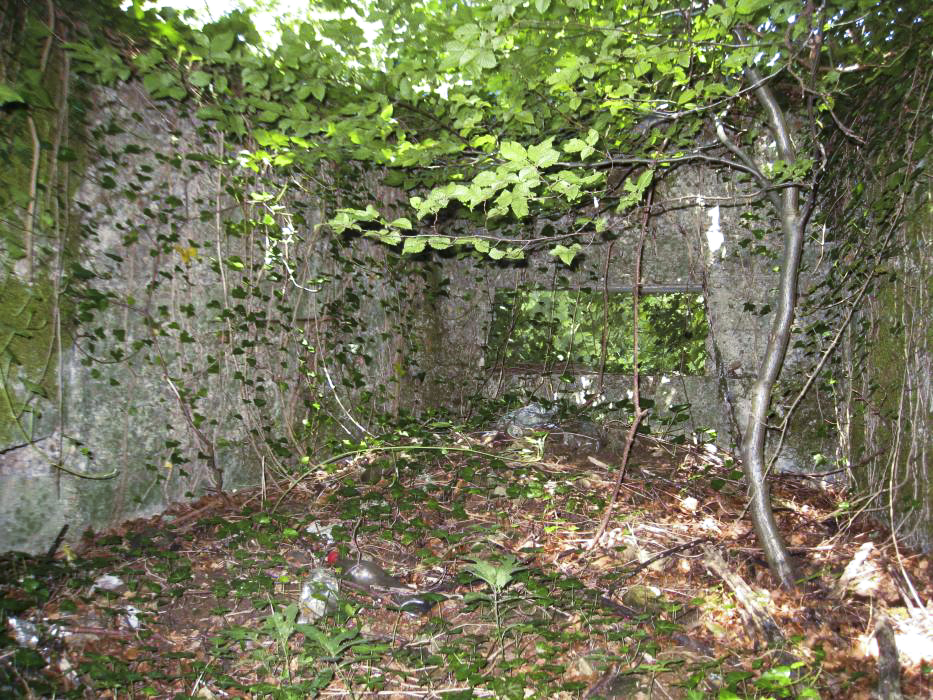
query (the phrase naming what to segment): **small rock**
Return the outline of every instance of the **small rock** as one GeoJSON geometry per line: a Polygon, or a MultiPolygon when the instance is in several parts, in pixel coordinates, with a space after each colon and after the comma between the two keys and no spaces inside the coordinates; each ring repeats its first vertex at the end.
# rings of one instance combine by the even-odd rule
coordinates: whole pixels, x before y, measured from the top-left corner
{"type": "Polygon", "coordinates": [[[871,597],[877,594],[881,585],[882,569],[878,560],[878,553],[871,541],[863,543],[845,568],[833,591],[836,598],[842,598],[848,593],[862,597],[871,597]]]}
{"type": "Polygon", "coordinates": [[[624,592],[622,599],[622,603],[641,612],[650,613],[655,613],[660,612],[663,608],[663,600],[658,589],[654,587],[639,585],[634,585],[624,592]]]}
{"type": "Polygon", "coordinates": [[[305,529],[306,533],[319,537],[326,546],[329,546],[333,544],[335,540],[333,532],[335,524],[326,525],[322,525],[316,522],[311,522],[305,529]]]}
{"type": "Polygon", "coordinates": [[[563,445],[574,451],[586,453],[597,452],[604,446],[604,440],[602,432],[597,424],[587,420],[572,420],[562,425],[563,432],[562,441],[563,445]]]}
{"type": "Polygon", "coordinates": [[[680,506],[685,512],[692,513],[696,512],[698,505],[698,499],[692,496],[688,496],[680,500],[680,506]]]}
{"type": "Polygon", "coordinates": [[[100,589],[115,592],[125,587],[124,581],[117,576],[108,574],[98,576],[89,590],[89,594],[93,594],[98,589],[100,589]]]}

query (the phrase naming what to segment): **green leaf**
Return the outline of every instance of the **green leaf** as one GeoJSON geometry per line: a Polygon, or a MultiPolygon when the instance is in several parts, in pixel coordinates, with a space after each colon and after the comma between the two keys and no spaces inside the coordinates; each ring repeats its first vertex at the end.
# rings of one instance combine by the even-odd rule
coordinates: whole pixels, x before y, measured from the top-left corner
{"type": "Polygon", "coordinates": [[[364,235],[371,238],[374,238],[387,245],[393,246],[403,241],[402,240],[402,235],[397,231],[390,231],[384,228],[376,231],[367,231],[364,235]]]}
{"type": "Polygon", "coordinates": [[[578,138],[572,138],[562,146],[563,150],[568,153],[574,153],[579,152],[588,145],[582,140],[578,138]]]}
{"type": "Polygon", "coordinates": [[[567,246],[561,244],[557,245],[549,251],[550,254],[559,258],[565,265],[570,266],[581,248],[580,243],[574,243],[573,245],[567,246]]]}
{"type": "Polygon", "coordinates": [[[11,88],[6,84],[0,83],[0,105],[19,103],[25,104],[25,101],[18,92],[11,88]]]}
{"type": "Polygon", "coordinates": [[[528,215],[529,211],[528,202],[527,198],[522,196],[517,196],[513,194],[510,205],[515,216],[520,219],[528,215]]]}
{"type": "Polygon", "coordinates": [[[474,563],[465,569],[484,581],[497,592],[503,589],[514,579],[514,574],[526,567],[519,564],[517,559],[511,555],[505,555],[498,562],[474,558],[469,560],[474,563]]]}
{"type": "Polygon", "coordinates": [[[473,138],[470,145],[474,148],[481,149],[488,152],[496,143],[495,137],[489,134],[483,134],[473,138]]]}
{"type": "Polygon", "coordinates": [[[528,150],[528,158],[533,164],[539,168],[545,168],[549,167],[557,162],[559,157],[559,152],[552,147],[553,138],[550,138],[545,141],[537,145],[531,146],[528,150]]]}
{"type": "Polygon", "coordinates": [[[222,54],[228,52],[232,46],[235,38],[235,33],[231,31],[218,34],[211,39],[210,46],[210,50],[212,54],[222,54]]]}
{"type": "Polygon", "coordinates": [[[772,0],[739,0],[736,6],[736,12],[740,14],[750,14],[755,12],[762,8],[772,4],[772,0]]]}
{"type": "Polygon", "coordinates": [[[428,242],[431,247],[435,249],[442,250],[449,248],[452,244],[452,240],[448,237],[432,236],[428,238],[428,242]]]}
{"type": "Polygon", "coordinates": [[[636,189],[641,192],[644,192],[653,180],[654,174],[653,170],[650,169],[645,171],[640,175],[636,185],[636,189]]]}
{"type": "Polygon", "coordinates": [[[515,162],[526,163],[529,161],[527,152],[522,145],[514,141],[509,141],[502,144],[500,148],[500,154],[507,160],[515,162]]]}
{"type": "Polygon", "coordinates": [[[354,217],[352,217],[347,211],[340,211],[327,223],[337,234],[341,234],[349,230],[361,230],[361,228],[354,217]]]}
{"type": "Polygon", "coordinates": [[[493,51],[489,50],[480,50],[476,55],[474,62],[480,69],[490,69],[496,67],[498,62],[493,51]]]}
{"type": "Polygon", "coordinates": [[[423,252],[427,242],[424,236],[415,236],[413,237],[407,237],[404,239],[403,254],[417,254],[423,252]]]}
{"type": "Polygon", "coordinates": [[[326,92],[326,87],[324,83],[320,81],[312,81],[308,87],[309,87],[312,95],[320,102],[324,100],[326,92]]]}
{"type": "Polygon", "coordinates": [[[189,76],[189,82],[196,87],[205,87],[211,83],[211,76],[209,73],[199,70],[194,70],[189,76]]]}
{"type": "Polygon", "coordinates": [[[198,109],[196,113],[197,118],[204,120],[215,120],[222,119],[224,115],[222,108],[210,106],[206,106],[198,109]]]}

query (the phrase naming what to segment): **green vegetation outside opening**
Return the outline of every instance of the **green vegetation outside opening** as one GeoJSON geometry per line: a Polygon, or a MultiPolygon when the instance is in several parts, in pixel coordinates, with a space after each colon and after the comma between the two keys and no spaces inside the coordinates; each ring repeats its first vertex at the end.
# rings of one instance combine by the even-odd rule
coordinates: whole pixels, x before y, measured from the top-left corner
{"type": "MultiPolygon", "coordinates": [[[[602,290],[501,290],[496,293],[487,354],[487,365],[508,368],[566,371],[571,370],[598,370],[601,364],[604,324],[607,329],[605,342],[606,353],[604,370],[609,373],[628,374],[633,373],[633,298],[631,292],[610,292],[605,305],[602,290]]],[[[702,295],[695,292],[672,292],[641,295],[639,309],[639,369],[644,374],[678,373],[688,375],[704,374],[706,360],[706,339],[708,327],[702,295]]]]}

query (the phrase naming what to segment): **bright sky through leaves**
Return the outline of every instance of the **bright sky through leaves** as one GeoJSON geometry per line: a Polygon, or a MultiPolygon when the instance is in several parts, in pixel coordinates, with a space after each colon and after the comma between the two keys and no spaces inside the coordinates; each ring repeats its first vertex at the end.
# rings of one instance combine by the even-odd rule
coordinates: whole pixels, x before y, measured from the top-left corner
{"type": "MultiPolygon", "coordinates": [[[[191,9],[195,14],[197,20],[190,23],[197,26],[217,20],[235,10],[250,11],[253,23],[268,47],[276,46],[280,40],[279,23],[288,23],[310,18],[319,19],[333,19],[339,17],[340,13],[311,9],[307,0],[142,0],[143,9],[171,7],[180,12],[191,9]]],[[[377,30],[377,26],[363,21],[359,17],[355,17],[363,30],[368,42],[371,42],[377,30]]],[[[132,0],[125,0],[122,7],[126,9],[132,7],[132,0]]]]}

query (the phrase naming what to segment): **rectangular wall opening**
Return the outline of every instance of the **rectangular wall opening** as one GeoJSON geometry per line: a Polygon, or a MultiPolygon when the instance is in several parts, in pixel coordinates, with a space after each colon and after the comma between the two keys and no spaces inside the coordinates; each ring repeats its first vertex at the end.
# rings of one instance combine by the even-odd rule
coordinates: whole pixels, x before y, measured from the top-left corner
{"type": "MultiPolygon", "coordinates": [[[[603,339],[603,326],[607,326],[605,372],[610,373],[633,374],[633,296],[630,290],[609,292],[606,304],[602,290],[592,289],[548,290],[503,290],[496,293],[486,359],[487,365],[507,369],[554,372],[599,371],[603,339]]],[[[702,295],[698,290],[649,289],[640,294],[639,313],[639,361],[641,374],[705,374],[707,323],[702,295]]]]}

